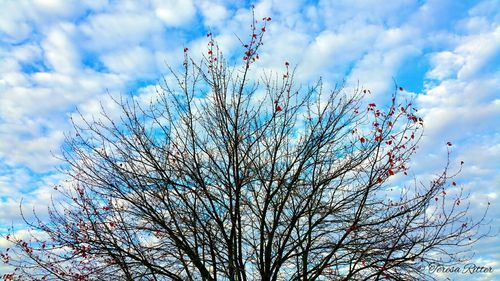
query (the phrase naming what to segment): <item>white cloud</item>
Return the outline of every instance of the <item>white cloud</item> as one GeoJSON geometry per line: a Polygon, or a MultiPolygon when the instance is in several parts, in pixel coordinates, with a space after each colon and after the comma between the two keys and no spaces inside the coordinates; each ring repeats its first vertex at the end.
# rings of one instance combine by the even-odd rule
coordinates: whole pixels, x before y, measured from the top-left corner
{"type": "Polygon", "coordinates": [[[167,25],[174,26],[179,26],[190,22],[195,15],[196,11],[195,7],[192,0],[153,0],[152,2],[156,16],[167,25]]]}
{"type": "Polygon", "coordinates": [[[368,24],[385,24],[389,26],[396,25],[407,20],[406,17],[418,6],[418,1],[411,0],[397,1],[388,1],[381,5],[379,1],[375,0],[363,1],[358,0],[354,1],[350,0],[332,1],[324,0],[319,3],[319,10],[323,21],[330,29],[334,30],[339,27],[341,27],[344,23],[353,21],[368,24]]]}
{"type": "Polygon", "coordinates": [[[145,11],[139,8],[138,11],[123,11],[121,10],[95,14],[90,16],[78,27],[82,35],[80,39],[84,44],[83,48],[94,52],[113,51],[119,48],[126,47],[130,47],[137,44],[148,44],[152,39],[153,34],[162,32],[160,21],[156,20],[151,12],[145,11]]]}
{"type": "Polygon", "coordinates": [[[65,176],[58,173],[50,173],[46,174],[42,177],[35,179],[25,168],[14,168],[9,175],[0,176],[0,191],[3,196],[0,197],[0,229],[0,235],[4,233],[5,229],[13,225],[17,228],[24,227],[21,217],[20,206],[26,219],[30,219],[34,218],[33,210],[35,210],[37,215],[41,218],[45,218],[48,214],[48,207],[50,206],[52,196],[56,200],[62,195],[54,190],[54,186],[59,184],[64,185],[68,185],[63,180],[65,176]]]}
{"type": "Polygon", "coordinates": [[[104,54],[101,58],[107,68],[111,71],[115,73],[130,75],[135,78],[138,78],[151,76],[157,73],[155,57],[151,50],[142,47],[136,46],[130,48],[104,54]]]}
{"type": "Polygon", "coordinates": [[[376,36],[378,31],[376,26],[367,26],[362,29],[349,29],[335,33],[331,31],[325,31],[319,34],[309,46],[306,54],[302,61],[305,69],[315,68],[316,73],[326,68],[333,68],[342,72],[344,72],[350,63],[360,58],[370,47],[369,42],[372,42],[376,36]],[[345,68],[340,70],[339,67],[345,68]]]}
{"type": "Polygon", "coordinates": [[[0,11],[2,11],[2,17],[0,17],[0,34],[7,35],[1,39],[11,43],[19,43],[29,38],[35,31],[39,31],[44,29],[51,25],[56,24],[67,19],[72,19],[77,18],[86,13],[89,8],[98,10],[103,7],[103,1],[75,1],[53,0],[22,0],[18,1],[4,1],[0,2],[0,11]]]}
{"type": "Polygon", "coordinates": [[[427,77],[433,79],[438,79],[440,80],[452,77],[450,76],[457,73],[457,70],[461,68],[464,62],[464,58],[452,52],[448,51],[443,51],[432,55],[431,61],[433,65],[433,69],[427,73],[427,77]]]}
{"type": "Polygon", "coordinates": [[[223,24],[226,22],[228,15],[229,17],[229,12],[223,4],[215,3],[212,1],[207,1],[203,0],[199,5],[200,10],[205,20],[204,24],[208,27],[214,27],[223,28],[223,24]]]}
{"type": "Polygon", "coordinates": [[[11,1],[2,1],[0,4],[0,10],[2,10],[2,17],[0,17],[0,32],[3,36],[2,41],[4,40],[10,43],[16,43],[21,41],[28,37],[32,31],[32,26],[27,22],[24,14],[23,14],[26,5],[21,4],[11,1]]]}
{"type": "Polygon", "coordinates": [[[10,54],[16,61],[20,62],[24,62],[28,63],[32,61],[36,60],[42,57],[42,48],[36,44],[24,44],[12,50],[10,54]]]}
{"type": "Polygon", "coordinates": [[[476,76],[482,70],[481,68],[490,60],[500,53],[500,43],[500,27],[497,27],[491,32],[475,35],[465,38],[465,42],[456,49],[456,52],[465,58],[465,63],[462,68],[458,71],[457,76],[460,79],[467,79],[476,76]]]}
{"type": "MultiPolygon", "coordinates": [[[[57,154],[59,150],[59,145],[63,139],[63,135],[61,131],[52,131],[49,135],[45,136],[33,135],[28,139],[17,136],[10,138],[4,138],[2,143],[0,145],[0,154],[8,165],[22,165],[28,167],[37,172],[42,172],[47,170],[59,163],[60,162],[53,157],[52,153],[57,154]]],[[[31,135],[28,130],[27,135],[31,135]]]]}
{"type": "Polygon", "coordinates": [[[492,16],[494,20],[496,20],[500,18],[500,14],[498,12],[500,9],[500,2],[499,2],[495,0],[483,0],[485,1],[481,1],[469,10],[469,15],[473,17],[476,16],[481,16],[488,15],[492,16]]]}
{"type": "Polygon", "coordinates": [[[46,40],[42,44],[43,51],[46,57],[47,63],[52,67],[54,71],[62,73],[71,73],[80,69],[80,60],[79,53],[69,36],[75,31],[75,27],[70,24],[62,24],[60,28],[48,32],[46,40]]]}
{"type": "MultiPolygon", "coordinates": [[[[419,55],[421,52],[420,46],[421,42],[412,42],[407,35],[401,36],[403,39],[400,38],[401,32],[401,28],[385,30],[377,34],[374,45],[370,45],[369,41],[366,42],[367,45],[373,47],[367,49],[365,54],[359,59],[354,62],[354,66],[348,77],[348,81],[350,85],[355,85],[359,82],[365,87],[370,89],[374,95],[380,97],[385,95],[384,101],[387,101],[387,94],[393,91],[394,85],[393,78],[405,61],[409,58],[419,55]]],[[[406,29],[406,34],[417,34],[411,31],[411,29],[406,29]]]]}
{"type": "Polygon", "coordinates": [[[32,8],[36,9],[40,13],[44,16],[73,16],[75,9],[75,5],[69,1],[61,0],[32,0],[32,8]]]}
{"type": "MultiPolygon", "coordinates": [[[[499,47],[494,42],[500,40],[500,27],[489,32],[471,36],[464,36],[461,43],[452,51],[444,51],[433,54],[431,59],[433,67],[426,75],[430,78],[442,80],[436,83],[432,81],[429,85],[425,95],[419,96],[419,102],[423,109],[422,113],[428,117],[429,121],[427,132],[433,135],[445,128],[449,128],[448,132],[466,132],[471,133],[483,131],[490,126],[494,126],[495,121],[500,115],[500,108],[494,101],[496,89],[500,86],[500,79],[498,79],[497,72],[486,72],[482,71],[498,51],[499,47]]],[[[452,133],[452,137],[459,137],[456,133],[452,133]]]]}

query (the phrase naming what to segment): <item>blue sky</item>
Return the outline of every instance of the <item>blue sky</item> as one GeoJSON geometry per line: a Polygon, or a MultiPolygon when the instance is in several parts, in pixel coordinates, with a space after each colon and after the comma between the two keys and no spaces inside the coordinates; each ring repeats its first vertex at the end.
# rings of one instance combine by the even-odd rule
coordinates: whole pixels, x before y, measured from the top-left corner
{"type": "MultiPolygon", "coordinates": [[[[388,1],[363,0],[315,1],[211,1],[198,0],[162,1],[121,1],[8,0],[0,2],[0,234],[11,224],[19,225],[19,203],[22,197],[27,209],[37,205],[42,215],[52,192],[52,186],[64,178],[54,169],[61,164],[53,155],[57,155],[65,132],[71,132],[70,119],[78,108],[85,117],[98,114],[100,100],[111,113],[117,110],[110,105],[108,95],[131,94],[144,98],[150,97],[159,78],[167,72],[166,64],[176,67],[182,64],[182,49],[187,46],[193,55],[202,53],[207,43],[205,33],[210,30],[229,57],[240,52],[237,36],[245,36],[251,21],[250,5],[254,4],[257,17],[269,16],[273,18],[269,25],[258,66],[269,70],[281,69],[285,60],[297,67],[297,79],[306,84],[322,76],[327,86],[345,80],[348,87],[358,83],[372,90],[374,101],[387,99],[394,89],[394,78],[410,94],[415,96],[419,112],[426,122],[424,139],[412,164],[413,172],[424,180],[437,173],[445,164],[447,140],[453,143],[452,163],[466,162],[464,168],[457,181],[471,196],[469,201],[472,215],[480,214],[490,201],[493,207],[489,215],[493,227],[498,231],[500,213],[498,193],[500,182],[500,21],[500,1],[412,0],[388,1]]],[[[492,266],[499,275],[500,238],[483,239],[474,249],[478,264],[492,266]]],[[[8,244],[0,238],[0,248],[8,244]]],[[[490,280],[491,276],[473,276],[490,280]]]]}

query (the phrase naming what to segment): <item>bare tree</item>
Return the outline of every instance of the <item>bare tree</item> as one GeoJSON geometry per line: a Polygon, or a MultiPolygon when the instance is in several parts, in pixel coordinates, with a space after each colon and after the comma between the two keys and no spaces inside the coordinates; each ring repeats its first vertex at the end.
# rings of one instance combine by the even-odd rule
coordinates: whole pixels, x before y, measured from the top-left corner
{"type": "Polygon", "coordinates": [[[364,102],[370,96],[369,89],[359,88],[349,91],[341,84],[330,91],[324,90],[321,80],[315,86],[303,88],[294,82],[294,70],[285,62],[284,73],[263,72],[258,80],[254,70],[266,25],[270,18],[264,18],[261,26],[252,25],[252,35],[248,42],[242,42],[244,53],[242,66],[230,66],[210,34],[207,52],[200,63],[191,60],[186,47],[183,73],[173,72],[173,82],[165,80],[158,89],[156,101],[145,105],[132,98],[117,101],[122,110],[121,120],[112,119],[104,110],[101,117],[75,126],[76,136],[68,137],[64,149],[64,159],[70,168],[66,170],[71,188],[56,187],[65,199],[51,204],[50,219],[27,221],[33,234],[25,240],[8,235],[17,247],[1,255],[7,263],[16,267],[15,273],[4,275],[4,279],[61,280],[404,280],[420,280],[431,277],[419,268],[426,262],[456,262],[465,248],[480,237],[477,229],[482,220],[474,222],[467,217],[468,207],[460,202],[467,197],[460,192],[456,198],[445,200],[448,188],[459,189],[451,179],[457,174],[449,171],[449,163],[431,183],[424,184],[416,180],[395,181],[396,175],[407,175],[409,161],[422,135],[423,121],[397,88],[385,106],[364,102]]]}

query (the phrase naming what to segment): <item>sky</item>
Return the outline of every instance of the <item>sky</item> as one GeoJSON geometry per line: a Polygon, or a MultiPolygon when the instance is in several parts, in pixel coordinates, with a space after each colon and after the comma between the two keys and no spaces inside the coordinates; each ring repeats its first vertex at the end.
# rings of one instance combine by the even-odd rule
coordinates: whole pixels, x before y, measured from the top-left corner
{"type": "MultiPolygon", "coordinates": [[[[184,47],[196,56],[206,50],[207,32],[211,32],[229,58],[242,51],[237,37],[248,36],[251,20],[251,5],[255,6],[256,18],[271,17],[260,54],[259,68],[270,70],[282,69],[285,61],[297,68],[297,80],[305,85],[321,77],[327,86],[344,81],[348,87],[359,84],[371,90],[373,101],[386,100],[394,91],[395,81],[414,97],[420,114],[425,121],[425,133],[418,152],[411,162],[412,172],[424,180],[438,173],[446,163],[447,141],[452,142],[451,166],[457,168],[460,161],[466,162],[456,182],[469,194],[471,216],[481,215],[489,201],[492,207],[488,215],[494,232],[499,230],[500,201],[498,195],[500,177],[500,1],[412,0],[385,1],[367,0],[304,1],[298,0],[227,1],[221,0],[106,1],[94,0],[0,0],[0,235],[10,226],[22,227],[19,215],[20,200],[28,211],[35,205],[42,216],[56,184],[64,178],[57,169],[64,163],[57,159],[65,134],[71,134],[70,118],[76,116],[76,109],[88,117],[99,114],[101,102],[109,113],[115,111],[109,97],[123,94],[150,98],[160,78],[168,73],[167,64],[177,68],[182,64],[184,47]]],[[[476,264],[494,267],[494,276],[500,280],[500,238],[492,237],[480,241],[474,248],[476,264]]],[[[475,280],[491,280],[491,275],[474,275],[475,280]]],[[[0,237],[0,249],[8,244],[0,237]]],[[[454,281],[468,276],[455,276],[454,281]]]]}

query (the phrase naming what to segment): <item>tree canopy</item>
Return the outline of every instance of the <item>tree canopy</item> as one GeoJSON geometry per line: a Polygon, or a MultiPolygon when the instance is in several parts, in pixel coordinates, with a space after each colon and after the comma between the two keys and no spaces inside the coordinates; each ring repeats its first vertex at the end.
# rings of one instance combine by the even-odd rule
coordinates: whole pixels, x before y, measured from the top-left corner
{"type": "Polygon", "coordinates": [[[27,241],[10,234],[7,238],[17,246],[2,255],[4,261],[16,267],[15,273],[4,275],[4,279],[63,280],[402,280],[419,280],[430,277],[419,268],[427,262],[456,262],[464,248],[482,236],[476,230],[483,220],[473,221],[468,218],[463,193],[451,200],[445,200],[449,188],[458,188],[453,178],[459,171],[450,171],[450,163],[429,183],[420,182],[409,174],[409,162],[422,135],[424,123],[401,86],[397,86],[383,106],[371,102],[371,90],[361,87],[350,89],[342,84],[326,90],[321,79],[310,87],[303,87],[295,80],[295,70],[285,61],[281,72],[261,71],[257,64],[268,17],[252,24],[252,31],[247,41],[241,41],[242,55],[234,65],[224,57],[210,32],[207,36],[207,50],[201,61],[194,61],[185,47],[183,71],[172,71],[172,79],[165,79],[158,87],[154,102],[144,103],[131,97],[115,100],[121,109],[121,118],[115,118],[104,110],[101,116],[75,124],[76,135],[68,136],[64,149],[68,187],[55,186],[64,199],[52,203],[50,218],[28,221],[32,234],[27,241]],[[407,176],[407,181],[393,179],[407,176]]]}

